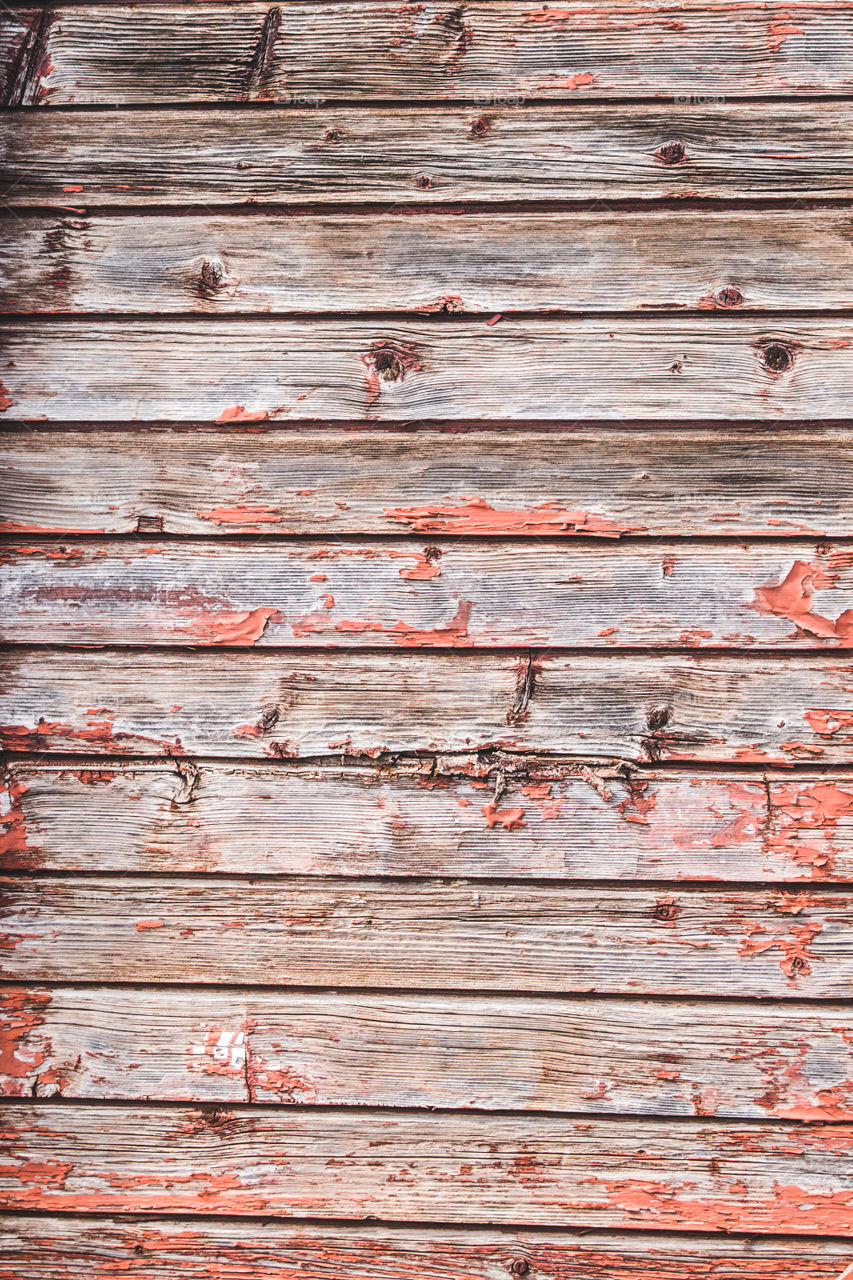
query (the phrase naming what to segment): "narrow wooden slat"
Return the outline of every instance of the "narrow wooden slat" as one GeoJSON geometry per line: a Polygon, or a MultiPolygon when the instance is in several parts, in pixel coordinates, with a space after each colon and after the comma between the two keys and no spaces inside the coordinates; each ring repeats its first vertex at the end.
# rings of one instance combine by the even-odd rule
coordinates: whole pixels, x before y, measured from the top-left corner
{"type": "Polygon", "coordinates": [[[849,764],[853,729],[853,664],[842,660],[790,657],[780,660],[578,656],[528,660],[505,656],[409,653],[331,655],[265,654],[78,653],[73,656],[47,652],[8,654],[0,668],[0,740],[6,750],[127,755],[282,757],[380,754],[404,751],[471,751],[485,747],[556,752],[581,757],[620,757],[627,760],[726,761],[789,765],[797,761],[849,764]]]}
{"type": "Polygon", "coordinates": [[[655,772],[628,774],[546,759],[504,756],[499,759],[444,757],[437,761],[416,759],[375,767],[224,766],[213,763],[106,765],[103,759],[68,767],[27,761],[10,763],[0,799],[0,867],[6,870],[265,873],[276,874],[420,875],[573,879],[675,880],[784,883],[813,879],[845,883],[853,880],[853,776],[832,774],[793,777],[736,773],[686,776],[655,772]]]}
{"type": "MultiPolygon", "coordinates": [[[[770,4],[715,5],[650,2],[639,6],[608,0],[593,9],[578,3],[560,9],[532,2],[470,2],[462,12],[448,0],[429,8],[385,3],[272,5],[257,3],[127,8],[80,5],[55,12],[46,41],[46,56],[30,88],[28,101],[40,105],[269,100],[292,102],[328,98],[469,98],[490,103],[546,97],[642,95],[702,101],[706,95],[837,93],[853,91],[853,77],[843,51],[853,37],[853,17],[848,3],[770,4]]],[[[9,45],[22,41],[37,15],[29,11],[7,16],[9,45]]]]}
{"type": "Polygon", "coordinates": [[[126,981],[264,983],[298,985],[647,994],[845,998],[849,993],[853,967],[850,895],[814,891],[678,890],[503,885],[476,881],[292,880],[271,882],[171,880],[163,881],[48,879],[2,881],[6,933],[1,975],[16,981],[126,981]]]}
{"type": "Polygon", "coordinates": [[[696,196],[728,198],[793,197],[823,199],[853,195],[853,104],[813,103],[793,112],[789,103],[735,103],[608,106],[579,102],[567,106],[371,107],[295,106],[273,111],[217,110],[147,111],[134,114],[132,129],[111,110],[65,113],[31,112],[0,120],[0,193],[11,207],[39,204],[94,207],[116,205],[387,201],[395,204],[474,200],[594,200],[696,196]]]}
{"type": "Polygon", "coordinates": [[[407,532],[427,535],[540,537],[561,531],[613,539],[623,530],[663,536],[796,533],[832,538],[853,536],[853,433],[845,429],[796,430],[724,428],[650,431],[639,427],[566,433],[478,430],[463,432],[318,431],[249,433],[225,430],[141,434],[115,431],[7,432],[0,438],[1,531],[27,533],[124,533],[141,531],[226,536],[239,533],[340,535],[407,532]]]}
{"type": "MultiPolygon", "coordinates": [[[[69,543],[59,547],[53,542],[3,548],[0,637],[6,642],[99,645],[295,646],[309,648],[400,648],[544,645],[612,648],[672,646],[734,648],[796,646],[811,649],[853,646],[853,554],[815,543],[626,546],[559,542],[543,538],[523,543],[390,542],[363,544],[342,542],[270,544],[69,543]]],[[[567,521],[576,527],[577,511],[567,521]]]]}
{"type": "Polygon", "coordinates": [[[0,221],[0,309],[23,312],[252,312],[419,311],[488,312],[520,310],[767,309],[842,309],[853,301],[847,268],[853,220],[847,211],[781,209],[769,220],[766,212],[739,210],[650,209],[641,220],[634,212],[596,210],[553,213],[492,212],[470,217],[427,212],[409,217],[392,213],[284,216],[85,216],[69,212],[0,221]]]}
{"type": "Polygon", "coordinates": [[[5,1280],[77,1280],[80,1275],[95,1274],[102,1280],[224,1280],[224,1276],[248,1274],[257,1280],[341,1280],[460,1280],[505,1280],[513,1264],[526,1265],[529,1273],[544,1280],[678,1280],[776,1280],[789,1275],[801,1280],[838,1280],[851,1254],[843,1242],[816,1238],[798,1242],[781,1239],[678,1235],[605,1235],[601,1233],[481,1231],[452,1229],[313,1225],[255,1221],[243,1224],[212,1219],[127,1221],[78,1218],[15,1218],[9,1215],[0,1229],[0,1279],[5,1280]]]}
{"type": "Polygon", "coordinates": [[[0,408],[7,419],[146,422],[187,420],[252,424],[268,419],[397,420],[668,420],[848,420],[853,389],[853,325],[847,320],[808,320],[767,323],[728,317],[693,319],[629,317],[618,321],[573,320],[429,321],[416,323],[349,321],[245,321],[237,327],[212,321],[38,322],[0,332],[3,348],[0,408]]]}
{"type": "Polygon", "coordinates": [[[845,1234],[853,1202],[849,1171],[853,1127],[819,1126],[804,1130],[765,1125],[598,1121],[575,1122],[548,1117],[431,1115],[299,1110],[243,1112],[66,1106],[38,1110],[14,1104],[5,1108],[0,1135],[15,1146],[0,1180],[5,1208],[86,1211],[233,1213],[248,1216],[379,1217],[416,1222],[489,1222],[548,1226],[641,1227],[687,1231],[716,1229],[787,1235],[811,1231],[845,1234]]]}
{"type": "Polygon", "coordinates": [[[699,1004],[421,996],[237,993],[13,988],[0,993],[0,1018],[5,1024],[0,1090],[7,1096],[93,1099],[475,1108],[518,1111],[559,1110],[590,1114],[700,1116],[846,1121],[853,1119],[853,1082],[850,1078],[851,1020],[849,1006],[699,1004]]]}

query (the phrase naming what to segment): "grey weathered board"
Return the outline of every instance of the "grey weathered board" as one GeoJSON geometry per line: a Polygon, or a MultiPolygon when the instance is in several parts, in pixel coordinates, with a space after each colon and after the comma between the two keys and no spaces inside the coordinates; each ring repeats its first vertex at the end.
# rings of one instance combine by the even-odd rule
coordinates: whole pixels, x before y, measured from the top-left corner
{"type": "Polygon", "coordinates": [[[532,0],[119,3],[69,3],[0,12],[0,96],[0,182],[0,444],[2,603],[0,850],[0,1092],[13,1101],[0,1114],[0,1280],[298,1280],[711,1280],[837,1280],[851,1261],[853,754],[853,323],[853,8],[849,0],[797,4],[639,0],[561,7],[532,0]]]}
{"type": "Polygon", "coordinates": [[[789,5],[680,3],[623,4],[615,0],[557,7],[534,2],[476,0],[461,7],[448,0],[434,5],[374,3],[144,5],[137,8],[87,6],[65,7],[40,24],[40,10],[7,11],[0,29],[0,51],[7,67],[4,101],[39,106],[254,101],[311,102],[328,98],[472,99],[498,102],[559,97],[673,96],[850,93],[853,77],[844,49],[853,36],[853,17],[845,1],[789,5]],[[43,59],[23,87],[19,64],[37,42],[43,59]]]}

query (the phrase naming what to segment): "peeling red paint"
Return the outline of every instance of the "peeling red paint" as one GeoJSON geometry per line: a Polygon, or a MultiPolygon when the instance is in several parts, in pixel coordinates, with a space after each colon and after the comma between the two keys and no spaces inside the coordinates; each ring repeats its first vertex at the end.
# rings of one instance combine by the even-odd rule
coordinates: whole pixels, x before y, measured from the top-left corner
{"type": "Polygon", "coordinates": [[[269,523],[281,523],[284,518],[279,508],[263,503],[250,504],[246,503],[229,507],[221,506],[207,510],[198,510],[196,514],[201,519],[208,520],[220,525],[245,525],[250,526],[269,523]]]}
{"type": "Polygon", "coordinates": [[[260,422],[268,419],[270,415],[269,410],[246,410],[245,405],[237,405],[223,409],[216,421],[217,424],[222,424],[235,422],[252,423],[260,422]]]}
{"type": "Polygon", "coordinates": [[[841,641],[842,645],[853,645],[853,609],[844,610],[835,620],[816,614],[812,610],[815,591],[835,587],[838,575],[801,560],[797,560],[782,583],[766,585],[755,590],[755,600],[753,606],[757,611],[789,620],[801,631],[822,638],[829,638],[841,641]]]}
{"type": "Polygon", "coordinates": [[[603,516],[579,510],[571,510],[546,503],[530,510],[497,509],[480,497],[464,496],[455,502],[448,498],[439,503],[410,508],[386,509],[384,513],[388,518],[408,526],[414,531],[423,533],[510,534],[537,536],[570,532],[606,537],[618,537],[622,534],[642,531],[642,526],[621,526],[603,516]]]}
{"type": "Polygon", "coordinates": [[[165,927],[165,922],[161,919],[144,919],[136,922],[136,928],[138,932],[143,932],[155,930],[165,927]]]}
{"type": "Polygon", "coordinates": [[[0,412],[4,412],[17,403],[11,396],[8,389],[0,380],[0,412]]]}
{"type": "Polygon", "coordinates": [[[253,610],[217,614],[202,612],[195,614],[192,622],[177,629],[192,634],[200,644],[212,646],[226,645],[241,646],[252,646],[261,638],[269,621],[283,621],[282,615],[277,609],[260,607],[253,610]]]}
{"type": "Polygon", "coordinates": [[[767,47],[772,52],[778,52],[782,45],[790,35],[805,34],[804,29],[797,27],[787,20],[790,15],[782,13],[778,20],[768,22],[768,28],[767,47]]]}
{"type": "Polygon", "coordinates": [[[473,603],[469,601],[460,601],[455,615],[445,628],[438,628],[431,630],[419,630],[400,621],[396,624],[393,633],[396,643],[407,646],[449,645],[464,646],[473,644],[473,640],[468,635],[468,625],[473,603]]]}
{"type": "Polygon", "coordinates": [[[791,926],[791,937],[769,935],[768,927],[757,921],[750,921],[747,926],[747,933],[738,951],[739,956],[753,956],[777,948],[781,953],[780,968],[789,980],[788,985],[795,986],[798,975],[806,976],[811,973],[811,961],[816,959],[809,949],[815,937],[823,928],[822,923],[809,923],[791,926]]]}
{"type": "Polygon", "coordinates": [[[494,801],[482,806],[481,810],[486,819],[487,827],[491,829],[499,825],[509,832],[528,825],[522,821],[525,811],[523,807],[518,807],[503,809],[498,809],[494,801]]]}
{"type": "Polygon", "coordinates": [[[27,834],[22,803],[27,787],[11,771],[6,777],[0,790],[0,866],[5,870],[32,869],[39,865],[36,848],[31,847],[27,834]]]}
{"type": "Polygon", "coordinates": [[[412,567],[404,567],[399,570],[399,577],[409,580],[427,580],[440,576],[441,569],[436,556],[429,556],[429,549],[418,555],[416,564],[412,567]]]}
{"type": "Polygon", "coordinates": [[[46,1013],[52,1000],[48,991],[10,990],[0,993],[0,1077],[2,1081],[2,1094],[13,1097],[26,1096],[30,1091],[30,1082],[44,1062],[50,1047],[49,1041],[36,1037],[37,1030],[44,1025],[46,1013]]]}

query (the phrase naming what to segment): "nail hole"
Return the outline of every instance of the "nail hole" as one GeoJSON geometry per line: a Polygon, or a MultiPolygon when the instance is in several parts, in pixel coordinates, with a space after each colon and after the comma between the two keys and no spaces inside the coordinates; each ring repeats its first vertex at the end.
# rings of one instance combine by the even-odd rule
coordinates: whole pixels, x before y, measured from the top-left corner
{"type": "Polygon", "coordinates": [[[647,715],[647,724],[650,730],[655,731],[664,727],[669,723],[671,713],[669,707],[663,706],[651,709],[647,715]]]}
{"type": "Polygon", "coordinates": [[[672,141],[664,145],[655,152],[655,158],[662,164],[669,166],[681,164],[686,158],[685,149],[682,143],[677,141],[672,141]]]}

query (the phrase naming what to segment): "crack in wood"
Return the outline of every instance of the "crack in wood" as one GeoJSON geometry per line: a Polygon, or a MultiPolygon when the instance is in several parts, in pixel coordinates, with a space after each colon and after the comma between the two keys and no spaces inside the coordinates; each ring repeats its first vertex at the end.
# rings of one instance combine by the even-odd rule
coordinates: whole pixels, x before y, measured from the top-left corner
{"type": "Polygon", "coordinates": [[[17,56],[8,78],[2,105],[8,107],[36,105],[42,96],[40,81],[49,64],[47,45],[51,29],[58,15],[53,10],[44,10],[33,15],[17,49],[17,56]]]}
{"type": "Polygon", "coordinates": [[[282,13],[280,7],[273,7],[266,13],[260,34],[247,69],[242,94],[243,101],[256,97],[263,97],[265,88],[270,76],[274,45],[278,35],[282,19],[282,13]]]}

